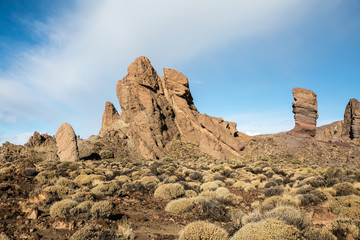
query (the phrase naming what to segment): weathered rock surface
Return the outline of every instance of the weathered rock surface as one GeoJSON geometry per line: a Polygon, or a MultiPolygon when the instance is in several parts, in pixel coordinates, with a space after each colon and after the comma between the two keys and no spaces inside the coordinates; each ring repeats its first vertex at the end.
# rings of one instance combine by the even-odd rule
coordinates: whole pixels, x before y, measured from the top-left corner
{"type": "Polygon", "coordinates": [[[315,139],[320,141],[329,142],[338,141],[342,141],[343,129],[343,121],[336,121],[336,122],[318,127],[317,127],[315,139]]]}
{"type": "Polygon", "coordinates": [[[120,128],[122,126],[118,126],[121,121],[120,118],[120,116],[114,105],[110,102],[106,102],[105,107],[105,108],[102,119],[102,125],[99,135],[101,135],[105,133],[114,129],[120,128]]]}
{"type": "Polygon", "coordinates": [[[104,114],[102,128],[100,132],[119,130],[129,138],[138,149],[145,159],[151,159],[163,157],[165,148],[167,144],[174,140],[179,139],[183,141],[192,143],[199,146],[200,150],[217,158],[233,156],[237,156],[244,144],[244,140],[247,136],[236,131],[236,123],[224,121],[223,119],[211,117],[205,114],[200,114],[194,105],[192,96],[190,92],[188,80],[182,73],[172,69],[164,69],[164,76],[160,79],[147,57],[139,57],[129,66],[127,76],[117,83],[117,94],[122,111],[119,118],[116,113],[113,106],[107,104],[104,114]]]}
{"type": "Polygon", "coordinates": [[[346,107],[346,109],[344,115],[344,120],[343,135],[352,139],[359,138],[360,138],[360,102],[356,99],[352,98],[349,102],[346,107]]]}
{"type": "Polygon", "coordinates": [[[51,144],[53,140],[54,139],[50,136],[46,134],[41,134],[35,131],[33,135],[33,136],[30,137],[28,141],[28,142],[23,146],[32,148],[36,147],[39,147],[45,145],[51,144]]]}
{"type": "Polygon", "coordinates": [[[294,88],[292,92],[293,92],[293,96],[295,101],[292,104],[295,121],[295,127],[290,132],[290,134],[300,137],[307,138],[311,138],[315,137],[316,133],[316,122],[318,117],[317,104],[317,96],[313,91],[302,88],[294,88]]]}
{"type": "Polygon", "coordinates": [[[59,128],[56,133],[55,136],[56,139],[57,153],[60,159],[60,161],[75,161],[79,160],[79,155],[77,141],[77,137],[71,125],[67,123],[63,123],[59,128]]]}

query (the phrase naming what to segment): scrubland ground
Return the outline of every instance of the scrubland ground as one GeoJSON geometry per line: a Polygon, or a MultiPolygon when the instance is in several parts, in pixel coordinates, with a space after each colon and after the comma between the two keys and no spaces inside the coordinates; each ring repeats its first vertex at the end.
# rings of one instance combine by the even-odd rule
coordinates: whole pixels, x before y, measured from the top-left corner
{"type": "Polygon", "coordinates": [[[268,157],[256,157],[257,161],[249,161],[249,153],[243,158],[216,160],[198,151],[194,146],[179,142],[167,151],[167,156],[159,160],[147,161],[132,157],[111,148],[101,140],[88,142],[86,146],[92,154],[78,162],[59,162],[56,158],[42,157],[31,157],[0,162],[0,240],[11,239],[216,239],[238,240],[243,239],[360,239],[360,171],[356,165],[312,165],[307,162],[292,161],[286,162],[283,158],[280,165],[275,164],[276,160],[268,157]]]}

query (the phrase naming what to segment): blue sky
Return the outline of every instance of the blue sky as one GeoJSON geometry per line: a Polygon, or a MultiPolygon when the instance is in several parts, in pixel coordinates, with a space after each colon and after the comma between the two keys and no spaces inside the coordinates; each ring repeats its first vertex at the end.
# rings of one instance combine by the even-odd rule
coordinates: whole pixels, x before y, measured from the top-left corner
{"type": "Polygon", "coordinates": [[[148,56],[161,77],[163,68],[173,68],[182,72],[188,77],[196,106],[200,112],[238,123],[237,130],[250,134],[271,133],[290,130],[294,124],[291,104],[293,100],[291,91],[293,87],[304,87],[312,90],[318,95],[319,125],[326,124],[342,119],[345,107],[350,98],[360,99],[360,0],[226,0],[222,1],[200,0],[196,1],[140,0],[129,1],[117,0],[89,1],[63,0],[0,0],[0,142],[8,141],[22,145],[34,131],[53,134],[63,122],[69,122],[80,136],[85,138],[99,132],[105,101],[112,101],[120,111],[115,90],[116,82],[124,77],[128,66],[138,56],[148,56]]]}

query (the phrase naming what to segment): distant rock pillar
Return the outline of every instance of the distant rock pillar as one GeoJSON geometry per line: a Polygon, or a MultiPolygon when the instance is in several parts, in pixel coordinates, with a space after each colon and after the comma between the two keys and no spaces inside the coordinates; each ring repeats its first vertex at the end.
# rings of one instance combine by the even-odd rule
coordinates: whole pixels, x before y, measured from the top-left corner
{"type": "Polygon", "coordinates": [[[57,153],[60,159],[60,161],[78,161],[79,159],[79,155],[77,141],[77,137],[71,125],[67,123],[63,123],[59,128],[56,133],[55,136],[56,139],[57,153]]]}
{"type": "Polygon", "coordinates": [[[349,137],[351,139],[360,138],[360,103],[357,99],[353,98],[349,102],[346,107],[344,115],[344,119],[343,134],[345,137],[349,137]]]}
{"type": "Polygon", "coordinates": [[[315,137],[316,133],[316,122],[318,117],[317,102],[317,95],[313,91],[302,88],[294,88],[292,92],[293,92],[293,96],[295,101],[292,104],[295,121],[295,127],[290,132],[292,135],[305,138],[311,138],[315,137]]]}

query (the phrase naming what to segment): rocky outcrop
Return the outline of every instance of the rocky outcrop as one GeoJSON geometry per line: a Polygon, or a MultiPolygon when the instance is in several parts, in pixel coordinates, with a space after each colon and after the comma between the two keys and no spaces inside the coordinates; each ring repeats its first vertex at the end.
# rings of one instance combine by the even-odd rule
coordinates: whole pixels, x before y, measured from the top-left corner
{"type": "Polygon", "coordinates": [[[77,137],[71,125],[67,123],[63,123],[59,128],[55,134],[57,150],[57,153],[60,159],[60,161],[78,161],[79,159],[79,155],[77,141],[77,137]]]}
{"type": "Polygon", "coordinates": [[[53,137],[50,136],[46,134],[41,134],[35,131],[33,135],[33,136],[30,137],[28,141],[24,146],[29,148],[33,148],[43,146],[45,146],[53,143],[53,137]]]}
{"type": "Polygon", "coordinates": [[[200,114],[194,105],[192,96],[190,92],[188,80],[182,73],[172,69],[164,69],[164,76],[160,79],[147,57],[139,57],[129,66],[127,75],[117,83],[117,94],[122,111],[120,117],[117,116],[112,106],[107,104],[104,114],[102,128],[100,132],[119,130],[128,137],[129,141],[132,141],[144,158],[149,159],[161,158],[164,154],[164,150],[168,143],[177,139],[197,145],[200,150],[217,158],[229,156],[237,156],[244,144],[244,140],[247,136],[236,131],[236,123],[227,122],[220,118],[215,118],[204,114],[200,114]]]}
{"type": "Polygon", "coordinates": [[[99,135],[103,135],[105,133],[114,129],[120,128],[122,126],[116,126],[121,122],[120,117],[120,116],[114,105],[110,102],[106,102],[105,107],[105,108],[102,119],[102,125],[99,135]]]}
{"type": "Polygon", "coordinates": [[[295,127],[290,132],[290,134],[300,137],[307,138],[311,138],[315,137],[316,133],[316,122],[318,117],[317,104],[317,95],[313,91],[302,88],[294,88],[292,92],[293,92],[293,96],[295,101],[292,104],[295,121],[295,127]]]}
{"type": "Polygon", "coordinates": [[[317,126],[316,135],[316,140],[327,142],[342,141],[343,127],[343,121],[336,121],[336,122],[318,127],[317,126]]]}
{"type": "Polygon", "coordinates": [[[343,133],[344,137],[349,137],[347,138],[353,139],[360,138],[360,102],[356,99],[352,98],[349,102],[346,107],[344,115],[344,120],[343,133]]]}

